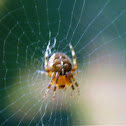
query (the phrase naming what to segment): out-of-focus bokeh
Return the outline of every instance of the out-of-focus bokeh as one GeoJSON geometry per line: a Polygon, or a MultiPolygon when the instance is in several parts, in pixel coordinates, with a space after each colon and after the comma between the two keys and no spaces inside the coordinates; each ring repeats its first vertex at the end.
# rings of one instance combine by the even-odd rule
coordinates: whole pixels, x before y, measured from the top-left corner
{"type": "Polygon", "coordinates": [[[32,126],[36,125],[49,126],[56,126],[101,125],[126,125],[126,99],[125,101],[126,93],[126,24],[125,26],[126,18],[126,1],[124,0],[119,1],[111,0],[78,0],[69,1],[65,0],[13,0],[14,1],[1,0],[0,3],[0,125],[3,126],[11,125],[16,126],[25,125],[32,126]],[[43,74],[38,73],[37,70],[45,71],[44,65],[46,46],[50,43],[49,57],[56,52],[62,52],[72,59],[71,52],[69,46],[70,42],[73,46],[76,54],[78,69],[79,73],[75,77],[75,78],[79,85],[80,95],[78,95],[78,90],[76,86],[72,98],[70,98],[72,90],[69,86],[65,93],[61,90],[56,92],[55,102],[52,101],[54,87],[52,85],[45,100],[43,96],[49,84],[50,78],[43,74]]]}

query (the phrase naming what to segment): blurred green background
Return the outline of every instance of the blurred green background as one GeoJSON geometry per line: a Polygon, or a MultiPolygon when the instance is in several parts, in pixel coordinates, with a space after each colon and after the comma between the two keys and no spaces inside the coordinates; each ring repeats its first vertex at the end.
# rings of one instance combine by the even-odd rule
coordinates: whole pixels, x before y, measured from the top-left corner
{"type": "Polygon", "coordinates": [[[54,125],[59,126],[86,125],[90,124],[101,125],[121,124],[125,125],[126,112],[125,108],[126,102],[125,98],[126,94],[125,85],[126,84],[125,77],[126,72],[125,68],[126,62],[126,24],[125,26],[126,18],[126,1],[124,0],[119,1],[111,0],[68,0],[24,0],[1,0],[0,3],[0,125],[14,125],[12,126],[21,125],[23,126],[28,125],[44,125],[50,126],[54,125]],[[70,42],[73,46],[76,54],[79,73],[76,77],[77,82],[79,83],[81,95],[79,97],[76,88],[73,98],[69,99],[71,88],[68,88],[67,92],[57,91],[55,102],[52,102],[52,88],[46,100],[42,99],[44,93],[48,86],[49,78],[43,75],[38,74],[35,70],[44,70],[44,60],[45,50],[50,40],[50,49],[49,57],[55,52],[62,52],[68,55],[72,59],[71,53],[69,47],[70,42]]]}

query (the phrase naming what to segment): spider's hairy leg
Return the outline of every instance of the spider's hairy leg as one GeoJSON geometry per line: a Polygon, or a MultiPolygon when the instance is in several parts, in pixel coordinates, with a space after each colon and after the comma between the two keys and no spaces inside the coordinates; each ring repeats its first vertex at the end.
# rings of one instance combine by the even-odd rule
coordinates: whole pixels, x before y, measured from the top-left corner
{"type": "Polygon", "coordinates": [[[71,44],[69,44],[72,54],[74,67],[73,67],[71,71],[74,72],[77,68],[76,57],[75,52],[71,44]]]}
{"type": "Polygon", "coordinates": [[[48,54],[50,42],[47,46],[47,48],[45,54],[45,69],[48,73],[49,72],[48,63],[48,54]]]}
{"type": "Polygon", "coordinates": [[[48,72],[44,71],[38,70],[35,72],[42,74],[40,75],[45,74],[47,76],[51,77],[52,73],[51,71],[48,72]]]}
{"type": "Polygon", "coordinates": [[[51,76],[51,77],[48,88],[46,91],[44,96],[42,97],[45,98],[51,86],[51,82],[54,75],[54,71],[51,76]]]}
{"type": "Polygon", "coordinates": [[[65,92],[67,88],[67,87],[66,85],[63,91],[65,92]]]}
{"type": "Polygon", "coordinates": [[[70,96],[71,99],[72,96],[75,88],[71,80],[70,79],[71,84],[72,92],[70,96]]]}
{"type": "Polygon", "coordinates": [[[38,70],[36,72],[41,74],[45,74],[45,75],[49,76],[49,73],[44,71],[38,70]]]}
{"type": "Polygon", "coordinates": [[[73,73],[73,77],[74,76],[80,72],[81,71],[76,71],[73,73]]]}
{"type": "Polygon", "coordinates": [[[79,85],[78,84],[74,77],[72,77],[72,79],[78,89],[78,94],[80,95],[79,85]]]}
{"type": "Polygon", "coordinates": [[[55,99],[56,87],[57,79],[58,81],[59,73],[57,71],[55,77],[54,89],[53,92],[54,90],[53,98],[53,102],[55,99]]]}

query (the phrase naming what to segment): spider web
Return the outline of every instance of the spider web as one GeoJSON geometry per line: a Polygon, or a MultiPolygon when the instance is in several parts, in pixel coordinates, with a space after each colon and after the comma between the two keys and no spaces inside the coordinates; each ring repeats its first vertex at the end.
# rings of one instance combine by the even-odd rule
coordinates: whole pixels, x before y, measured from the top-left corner
{"type": "MultiPolygon", "coordinates": [[[[98,82],[93,80],[102,80],[106,84],[110,82],[112,77],[116,83],[115,69],[119,79],[124,81],[118,82],[126,84],[123,75],[125,74],[126,43],[125,45],[126,37],[126,6],[125,8],[126,1],[122,0],[121,2],[113,0],[72,0],[74,1],[60,0],[55,1],[47,0],[16,0],[10,1],[4,0],[0,2],[0,79],[0,126],[12,125],[15,126],[26,125],[30,126],[33,125],[40,126],[38,125],[47,126],[81,125],[92,124],[126,124],[125,119],[126,115],[118,116],[111,121],[105,121],[99,118],[97,111],[93,111],[100,105],[96,102],[92,102],[95,94],[98,94],[98,91],[103,91],[104,86],[97,88],[93,84],[98,82]],[[49,58],[54,52],[62,52],[69,56],[72,60],[72,57],[69,45],[71,43],[76,53],[78,69],[80,71],[76,78],[80,88],[80,96],[78,96],[77,89],[76,87],[72,98],[70,99],[69,97],[71,93],[71,87],[68,88],[66,92],[60,91],[56,91],[56,97],[54,102],[52,102],[53,86],[51,88],[46,98],[43,100],[43,96],[48,86],[50,78],[37,72],[38,69],[44,71],[44,59],[46,48],[50,42],[49,58]],[[108,73],[110,75],[108,81],[104,80],[104,76],[108,77],[108,73]],[[89,88],[93,88],[96,89],[94,94],[89,88]],[[104,73],[107,68],[106,74],[104,73]],[[99,75],[103,73],[103,76],[99,75]]],[[[104,102],[104,95],[102,99],[101,103],[104,102]]],[[[124,92],[123,96],[125,96],[124,92]]]]}

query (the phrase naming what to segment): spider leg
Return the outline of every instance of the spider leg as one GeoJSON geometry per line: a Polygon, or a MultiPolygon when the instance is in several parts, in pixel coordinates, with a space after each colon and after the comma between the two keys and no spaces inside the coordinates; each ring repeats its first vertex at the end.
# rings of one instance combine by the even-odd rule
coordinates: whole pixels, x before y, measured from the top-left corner
{"type": "Polygon", "coordinates": [[[75,88],[71,80],[70,79],[71,84],[72,92],[70,96],[70,99],[73,95],[73,93],[75,88]]]}
{"type": "Polygon", "coordinates": [[[63,91],[65,92],[67,88],[67,87],[66,85],[63,91]]]}
{"type": "Polygon", "coordinates": [[[78,89],[78,94],[80,95],[79,85],[78,84],[74,77],[72,77],[72,79],[78,89]]]}
{"type": "Polygon", "coordinates": [[[74,72],[77,68],[76,57],[75,52],[71,44],[69,44],[72,54],[74,67],[73,67],[71,71],[74,72]]]}
{"type": "Polygon", "coordinates": [[[53,92],[54,90],[53,98],[53,100],[54,102],[55,98],[56,86],[55,86],[53,92]]]}
{"type": "Polygon", "coordinates": [[[45,69],[48,73],[50,71],[48,67],[48,54],[50,42],[47,46],[47,48],[45,54],[45,69]]]}
{"type": "Polygon", "coordinates": [[[44,74],[48,76],[49,75],[48,72],[43,71],[39,70],[38,70],[35,72],[42,74],[44,74]]]}
{"type": "Polygon", "coordinates": [[[73,77],[74,76],[80,72],[81,71],[76,71],[73,73],[73,77]]]}
{"type": "Polygon", "coordinates": [[[56,85],[58,78],[59,73],[57,71],[55,77],[54,89],[53,92],[54,90],[53,98],[53,102],[55,99],[56,87],[56,85]]]}
{"type": "Polygon", "coordinates": [[[35,71],[41,74],[41,75],[44,74],[47,76],[51,77],[52,73],[51,71],[47,72],[39,70],[35,71]]]}
{"type": "Polygon", "coordinates": [[[44,96],[42,97],[45,98],[51,86],[51,82],[54,75],[54,71],[51,76],[51,77],[48,88],[47,89],[44,96]]]}

